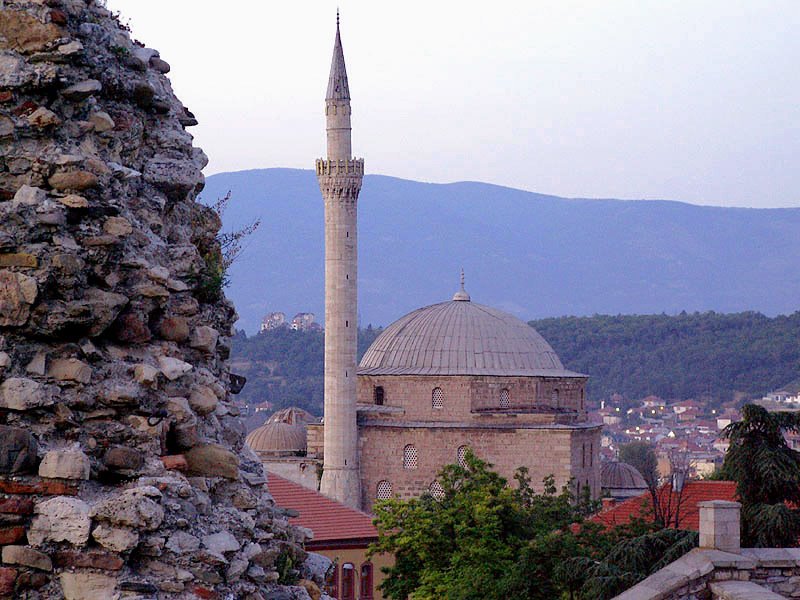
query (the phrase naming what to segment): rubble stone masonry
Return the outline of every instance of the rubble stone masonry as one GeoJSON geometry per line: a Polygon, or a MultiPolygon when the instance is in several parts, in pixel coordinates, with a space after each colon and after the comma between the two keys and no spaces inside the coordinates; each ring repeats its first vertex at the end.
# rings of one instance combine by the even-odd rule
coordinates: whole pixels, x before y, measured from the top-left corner
{"type": "Polygon", "coordinates": [[[104,6],[91,0],[6,0],[0,4],[0,547],[0,597],[78,600],[124,598],[308,599],[317,584],[306,580],[303,587],[279,586],[279,565],[294,565],[302,577],[320,582],[327,558],[308,558],[302,547],[306,532],[292,528],[267,492],[260,462],[244,444],[244,429],[230,395],[241,387],[226,368],[234,309],[220,292],[219,216],[196,202],[207,160],[186,129],[197,121],[171,92],[167,64],[155,50],[141,46],[104,6]]]}

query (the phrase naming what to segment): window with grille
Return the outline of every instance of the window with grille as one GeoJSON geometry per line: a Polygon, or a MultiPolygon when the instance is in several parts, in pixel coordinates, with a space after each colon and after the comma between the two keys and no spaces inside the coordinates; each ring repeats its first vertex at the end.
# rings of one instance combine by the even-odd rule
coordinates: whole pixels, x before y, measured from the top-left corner
{"type": "Polygon", "coordinates": [[[374,401],[376,405],[384,405],[385,395],[384,388],[381,386],[376,386],[374,389],[374,401]]]}
{"type": "Polygon", "coordinates": [[[416,446],[409,444],[404,447],[403,454],[403,469],[418,469],[418,451],[416,446]]]}
{"type": "Polygon", "coordinates": [[[353,563],[345,563],[342,565],[341,600],[355,600],[355,571],[353,563]]]}
{"type": "Polygon", "coordinates": [[[378,500],[382,500],[391,498],[392,494],[392,486],[390,482],[385,480],[378,481],[376,492],[376,497],[378,500]]]}
{"type": "Polygon", "coordinates": [[[432,407],[435,409],[442,409],[444,402],[444,395],[442,389],[437,387],[432,390],[432,407]]]}
{"type": "Polygon", "coordinates": [[[558,405],[559,397],[559,391],[558,389],[554,389],[551,394],[551,402],[553,406],[557,406],[558,405]]]}
{"type": "Polygon", "coordinates": [[[371,562],[366,562],[361,565],[360,584],[360,591],[359,600],[373,600],[373,566],[371,562]]]}
{"type": "Polygon", "coordinates": [[[457,453],[457,461],[460,467],[465,468],[467,467],[466,456],[467,451],[469,446],[463,445],[458,448],[457,453]]]}
{"type": "Polygon", "coordinates": [[[444,496],[444,490],[441,484],[437,481],[433,481],[429,487],[429,492],[434,499],[441,500],[444,496]]]}
{"type": "Polygon", "coordinates": [[[500,393],[500,408],[506,409],[510,407],[510,394],[508,389],[502,389],[500,393]]]}

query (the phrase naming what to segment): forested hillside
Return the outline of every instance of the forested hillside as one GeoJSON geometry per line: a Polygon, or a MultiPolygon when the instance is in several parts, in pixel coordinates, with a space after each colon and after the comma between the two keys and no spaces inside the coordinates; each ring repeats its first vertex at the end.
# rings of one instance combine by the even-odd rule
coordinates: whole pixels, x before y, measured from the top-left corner
{"type": "Polygon", "coordinates": [[[619,393],[629,398],[639,398],[652,394],[668,399],[700,398],[706,395],[713,399],[729,400],[736,391],[758,396],[786,385],[800,377],[800,312],[772,318],[753,312],[722,314],[707,312],[672,316],[662,315],[571,317],[544,319],[530,322],[549,342],[569,368],[590,375],[589,396],[596,399],[619,393]]]}
{"type": "MultiPolygon", "coordinates": [[[[239,396],[250,404],[258,404],[266,401],[273,404],[275,410],[290,406],[298,406],[316,415],[322,416],[323,391],[324,335],[322,331],[293,331],[287,327],[268,331],[248,337],[242,331],[234,338],[231,361],[232,371],[245,376],[248,382],[239,396]]],[[[381,330],[370,328],[359,330],[359,359],[381,330]]]]}
{"type": "MultiPolygon", "coordinates": [[[[736,391],[756,397],[800,378],[800,312],[771,319],[756,312],[733,314],[700,313],[671,315],[569,317],[539,320],[530,322],[551,344],[567,367],[590,375],[589,397],[595,401],[617,392],[629,398],[640,398],[652,394],[668,399],[703,398],[719,401],[731,399],[736,391]]],[[[280,329],[249,337],[241,333],[233,340],[232,370],[249,378],[241,396],[250,403],[271,402],[276,409],[293,405],[302,407],[317,415],[322,414],[324,333],[280,329]]],[[[366,328],[359,332],[359,357],[381,330],[366,328]]]]}

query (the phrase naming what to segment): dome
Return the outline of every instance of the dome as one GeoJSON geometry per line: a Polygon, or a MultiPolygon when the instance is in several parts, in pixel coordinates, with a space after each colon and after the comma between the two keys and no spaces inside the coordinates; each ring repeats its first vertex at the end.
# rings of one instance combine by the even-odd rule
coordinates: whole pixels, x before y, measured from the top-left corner
{"type": "Polygon", "coordinates": [[[601,472],[601,487],[607,489],[631,489],[642,490],[647,489],[647,484],[643,477],[637,469],[631,465],[627,463],[615,461],[610,461],[602,463],[601,472]]]}
{"type": "Polygon", "coordinates": [[[421,308],[406,315],[388,326],[371,345],[360,362],[358,375],[473,375],[583,377],[577,373],[565,370],[559,358],[542,336],[526,323],[509,314],[493,308],[471,302],[462,287],[453,300],[421,308]]]}
{"type": "Polygon", "coordinates": [[[246,441],[252,450],[259,452],[271,453],[278,452],[302,452],[307,450],[307,441],[306,430],[303,425],[294,425],[282,422],[272,422],[260,426],[247,435],[246,441]]]}
{"type": "Polygon", "coordinates": [[[318,419],[304,409],[296,407],[289,407],[277,411],[268,417],[266,424],[278,422],[294,425],[304,425],[318,421],[318,419]]]}

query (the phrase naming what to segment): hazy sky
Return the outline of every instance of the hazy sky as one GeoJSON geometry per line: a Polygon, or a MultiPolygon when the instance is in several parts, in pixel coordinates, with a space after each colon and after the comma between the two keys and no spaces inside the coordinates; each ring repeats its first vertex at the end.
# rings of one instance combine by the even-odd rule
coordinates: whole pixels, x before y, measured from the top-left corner
{"type": "MultiPolygon", "coordinates": [[[[342,35],[353,102],[354,152],[365,159],[368,172],[434,182],[478,180],[563,196],[673,199],[705,204],[767,207],[800,205],[800,0],[531,0],[514,2],[341,0],[342,35]]],[[[310,168],[325,149],[323,103],[334,35],[336,2],[325,0],[285,1],[107,0],[132,27],[134,36],[155,49],[174,67],[170,76],[177,94],[201,121],[192,131],[211,160],[206,173],[268,167],[310,168]]]]}

